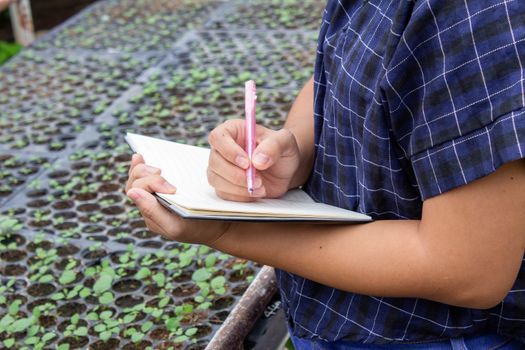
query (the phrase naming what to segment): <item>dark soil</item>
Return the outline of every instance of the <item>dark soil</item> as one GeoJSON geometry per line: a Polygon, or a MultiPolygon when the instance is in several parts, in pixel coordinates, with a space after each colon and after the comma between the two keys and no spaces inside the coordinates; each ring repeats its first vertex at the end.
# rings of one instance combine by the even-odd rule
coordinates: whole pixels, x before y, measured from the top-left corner
{"type": "Polygon", "coordinates": [[[0,268],[0,275],[9,276],[18,276],[23,274],[26,272],[27,268],[24,266],[16,264],[12,264],[1,267],[0,268]]]}
{"type": "Polygon", "coordinates": [[[141,303],[145,300],[144,299],[143,297],[138,295],[126,295],[120,297],[116,299],[115,304],[120,307],[123,308],[132,307],[141,303]]]}
{"type": "Polygon", "coordinates": [[[99,340],[94,342],[89,345],[89,350],[109,350],[118,349],[120,342],[118,339],[111,338],[104,342],[105,341],[99,340]]]}
{"type": "Polygon", "coordinates": [[[92,212],[97,211],[100,209],[100,205],[95,203],[85,203],[87,204],[82,204],[77,207],[77,210],[83,212],[92,212]]]}
{"type": "Polygon", "coordinates": [[[107,254],[107,252],[103,249],[95,249],[97,250],[93,250],[89,251],[89,250],[83,254],[83,258],[90,260],[96,259],[100,259],[106,256],[107,254]]]}
{"type": "Polygon", "coordinates": [[[170,333],[166,328],[157,328],[153,330],[152,330],[149,335],[151,339],[156,340],[165,340],[169,339],[170,333]]]}
{"type": "Polygon", "coordinates": [[[184,349],[186,350],[204,350],[206,348],[206,344],[201,342],[198,343],[190,345],[189,346],[184,349]]]}
{"type": "Polygon", "coordinates": [[[57,314],[62,317],[70,317],[77,313],[79,314],[83,313],[86,309],[86,308],[85,304],[81,303],[74,302],[70,302],[65,304],[64,304],[60,307],[57,310],[57,314]]]}
{"type": "Polygon", "coordinates": [[[70,336],[62,339],[59,343],[59,345],[67,343],[70,345],[69,349],[78,349],[83,348],[87,345],[89,341],[88,337],[82,336],[81,337],[77,336],[70,336]]]}
{"type": "Polygon", "coordinates": [[[29,286],[28,291],[29,294],[34,297],[40,297],[48,295],[53,293],[56,289],[54,285],[49,283],[37,283],[29,286]]]}
{"type": "Polygon", "coordinates": [[[53,243],[49,241],[45,240],[47,241],[42,241],[38,243],[32,242],[31,242],[27,245],[27,249],[32,252],[35,252],[37,248],[40,248],[44,250],[50,250],[53,245],[53,243]]]}
{"type": "Polygon", "coordinates": [[[138,280],[134,279],[123,279],[113,284],[113,290],[120,293],[125,293],[134,291],[138,289],[142,286],[142,282],[138,280]]]}
{"type": "Polygon", "coordinates": [[[1,253],[0,254],[0,259],[10,262],[15,262],[19,261],[23,259],[27,256],[27,253],[21,250],[8,250],[1,253]]]}
{"type": "Polygon", "coordinates": [[[57,248],[57,254],[60,256],[64,256],[73,255],[77,253],[80,249],[76,246],[73,244],[66,244],[68,245],[64,245],[57,248]]]}
{"type": "Polygon", "coordinates": [[[4,245],[8,245],[12,243],[15,243],[18,248],[26,243],[26,238],[20,235],[16,234],[11,234],[0,238],[0,244],[4,245]]]}
{"type": "Polygon", "coordinates": [[[72,201],[59,201],[52,204],[53,208],[58,210],[69,209],[74,207],[74,202],[72,201]]]}
{"type": "Polygon", "coordinates": [[[202,338],[208,335],[212,332],[212,327],[211,327],[207,325],[197,325],[196,327],[198,330],[194,337],[198,339],[201,338],[202,338]]]}
{"type": "Polygon", "coordinates": [[[157,349],[160,350],[169,350],[167,349],[176,350],[181,350],[185,347],[184,346],[182,343],[178,343],[167,341],[165,342],[160,343],[162,344],[157,345],[157,349]]]}
{"type": "Polygon", "coordinates": [[[227,308],[234,303],[235,300],[231,297],[228,296],[224,296],[214,300],[211,307],[214,310],[221,310],[227,308]]]}
{"type": "Polygon", "coordinates": [[[227,317],[228,317],[229,313],[228,311],[219,311],[211,316],[209,319],[209,321],[213,324],[222,324],[227,317]]]}
{"type": "Polygon", "coordinates": [[[42,327],[47,328],[53,327],[55,326],[57,321],[55,316],[49,315],[41,315],[39,318],[39,323],[42,327]]]}
{"type": "Polygon", "coordinates": [[[144,340],[141,341],[136,343],[128,343],[121,349],[124,350],[142,350],[147,347],[152,345],[152,343],[148,341],[144,340]]]}
{"type": "Polygon", "coordinates": [[[178,285],[173,291],[173,295],[177,297],[182,297],[192,295],[198,292],[199,290],[198,286],[192,283],[185,283],[178,285]]]}

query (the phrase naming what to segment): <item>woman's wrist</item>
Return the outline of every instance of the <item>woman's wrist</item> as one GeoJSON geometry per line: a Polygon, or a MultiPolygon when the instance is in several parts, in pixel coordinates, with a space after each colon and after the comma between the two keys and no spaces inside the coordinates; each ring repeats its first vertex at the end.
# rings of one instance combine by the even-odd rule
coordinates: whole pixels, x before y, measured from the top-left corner
{"type": "Polygon", "coordinates": [[[206,245],[212,248],[221,251],[225,253],[231,254],[234,250],[233,244],[236,244],[237,240],[235,237],[241,229],[240,227],[243,223],[240,221],[228,221],[228,226],[224,232],[216,239],[212,242],[206,245]]]}

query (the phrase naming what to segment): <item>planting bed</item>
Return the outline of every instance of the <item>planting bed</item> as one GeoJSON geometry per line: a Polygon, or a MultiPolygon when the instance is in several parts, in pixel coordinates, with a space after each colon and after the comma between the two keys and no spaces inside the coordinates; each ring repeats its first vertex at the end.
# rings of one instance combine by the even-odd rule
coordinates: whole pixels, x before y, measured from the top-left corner
{"type": "Polygon", "coordinates": [[[0,154],[0,203],[4,202],[20,189],[25,188],[31,189],[32,183],[30,180],[34,178],[42,169],[49,165],[49,159],[41,156],[27,156],[15,155],[7,153],[0,154]]]}
{"type": "MultiPolygon", "coordinates": [[[[208,132],[221,123],[229,119],[242,118],[244,106],[244,92],[242,88],[208,86],[198,87],[181,87],[177,84],[173,85],[161,81],[157,77],[151,78],[126,101],[116,104],[111,113],[112,119],[111,123],[115,128],[201,146],[208,147],[207,138],[208,132]]],[[[282,91],[259,89],[258,94],[257,120],[260,125],[275,129],[282,125],[293,101],[294,91],[282,91]]]]}
{"type": "Polygon", "coordinates": [[[207,248],[169,241],[149,231],[139,213],[124,193],[131,151],[124,141],[126,130],[196,145],[207,146],[207,133],[220,123],[231,118],[242,118],[244,113],[243,81],[254,78],[258,84],[258,124],[276,129],[282,125],[298,90],[312,74],[316,41],[314,32],[324,1],[250,1],[248,7],[241,1],[108,0],[98,2],[43,38],[0,69],[0,349],[156,349],[187,350],[204,349],[220,328],[260,269],[256,264],[231,257],[207,248]],[[248,26],[236,14],[240,10],[254,16],[248,26]],[[279,31],[271,23],[280,23],[279,31]]]}
{"type": "Polygon", "coordinates": [[[248,262],[234,258],[206,248],[168,241],[148,230],[136,209],[123,193],[131,153],[126,145],[113,146],[115,141],[106,128],[100,127],[101,142],[84,142],[83,148],[73,151],[68,157],[55,162],[25,190],[12,198],[2,213],[3,217],[0,226],[0,273],[6,287],[0,298],[0,331],[0,341],[43,345],[52,346],[68,343],[70,348],[113,349],[134,349],[151,347],[155,349],[199,349],[206,345],[248,285],[258,267],[248,262]],[[16,321],[23,321],[21,331],[16,331],[16,321]],[[18,305],[15,313],[10,306],[14,302],[18,305]]]}
{"type": "Polygon", "coordinates": [[[208,23],[207,27],[214,29],[235,29],[239,30],[254,29],[308,29],[317,30],[320,26],[322,12],[324,8],[325,2],[317,0],[306,0],[302,1],[292,0],[269,0],[263,1],[239,0],[236,2],[232,2],[224,8],[223,12],[218,16],[208,23]]]}
{"type": "Polygon", "coordinates": [[[101,55],[73,53],[55,53],[44,51],[27,50],[0,69],[0,147],[4,149],[25,149],[31,152],[58,152],[64,150],[68,144],[75,140],[78,134],[84,130],[85,126],[91,124],[98,115],[105,111],[110,104],[133,84],[138,75],[156,61],[155,56],[135,57],[128,55],[101,55]]]}
{"type": "Polygon", "coordinates": [[[280,30],[268,32],[259,31],[245,32],[217,31],[208,31],[198,32],[193,35],[188,35],[174,51],[178,60],[171,65],[178,68],[174,72],[179,79],[190,85],[206,83],[214,83],[238,87],[250,78],[254,79],[259,87],[286,88],[299,88],[302,82],[313,75],[313,58],[315,57],[317,32],[313,31],[296,31],[288,32],[280,30]]]}
{"type": "Polygon", "coordinates": [[[109,349],[200,349],[204,347],[227,316],[228,312],[247,287],[256,270],[246,262],[202,247],[173,243],[154,251],[142,250],[131,244],[122,249],[85,240],[69,240],[51,239],[44,233],[6,233],[4,220],[4,233],[0,242],[0,270],[3,282],[0,288],[0,303],[4,306],[0,313],[0,340],[6,349],[26,345],[30,348],[109,349]]]}
{"type": "Polygon", "coordinates": [[[39,48],[57,47],[62,48],[76,48],[106,50],[135,53],[149,51],[160,51],[170,48],[182,34],[203,24],[213,9],[217,7],[218,2],[203,0],[112,0],[102,1],[89,9],[79,17],[73,18],[66,27],[51,34],[50,38],[35,45],[39,48]]]}

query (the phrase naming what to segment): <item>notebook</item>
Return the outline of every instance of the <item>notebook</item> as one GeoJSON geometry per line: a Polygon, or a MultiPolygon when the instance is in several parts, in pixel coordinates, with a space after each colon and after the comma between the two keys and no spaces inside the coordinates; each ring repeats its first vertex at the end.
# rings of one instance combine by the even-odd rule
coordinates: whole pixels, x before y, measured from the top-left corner
{"type": "Polygon", "coordinates": [[[276,199],[261,199],[254,202],[240,202],[224,200],[217,196],[212,186],[208,183],[206,173],[210,149],[188,145],[131,133],[127,133],[126,140],[134,152],[141,154],[147,165],[161,169],[161,174],[166,180],[177,188],[176,194],[168,194],[154,193],[159,202],[168,209],[184,218],[203,219],[257,221],[309,221],[362,222],[371,221],[370,216],[321,203],[317,203],[304,191],[300,189],[289,190],[283,197],[276,199]]]}

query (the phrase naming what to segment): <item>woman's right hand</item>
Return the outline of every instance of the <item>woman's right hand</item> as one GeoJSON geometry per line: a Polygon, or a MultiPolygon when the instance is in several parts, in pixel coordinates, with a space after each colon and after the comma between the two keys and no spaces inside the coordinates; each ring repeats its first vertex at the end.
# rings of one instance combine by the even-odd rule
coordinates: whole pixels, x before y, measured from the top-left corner
{"type": "Polygon", "coordinates": [[[249,165],[249,158],[244,149],[245,137],[245,120],[238,119],[228,121],[218,126],[210,133],[208,138],[211,148],[207,174],[210,185],[214,187],[218,196],[224,199],[238,201],[253,201],[259,198],[278,198],[287,192],[298,169],[300,162],[300,152],[294,134],[286,128],[276,131],[258,125],[256,129],[256,147],[252,156],[252,163],[257,172],[254,184],[255,189],[251,196],[248,192],[246,178],[246,170],[249,165]]]}

